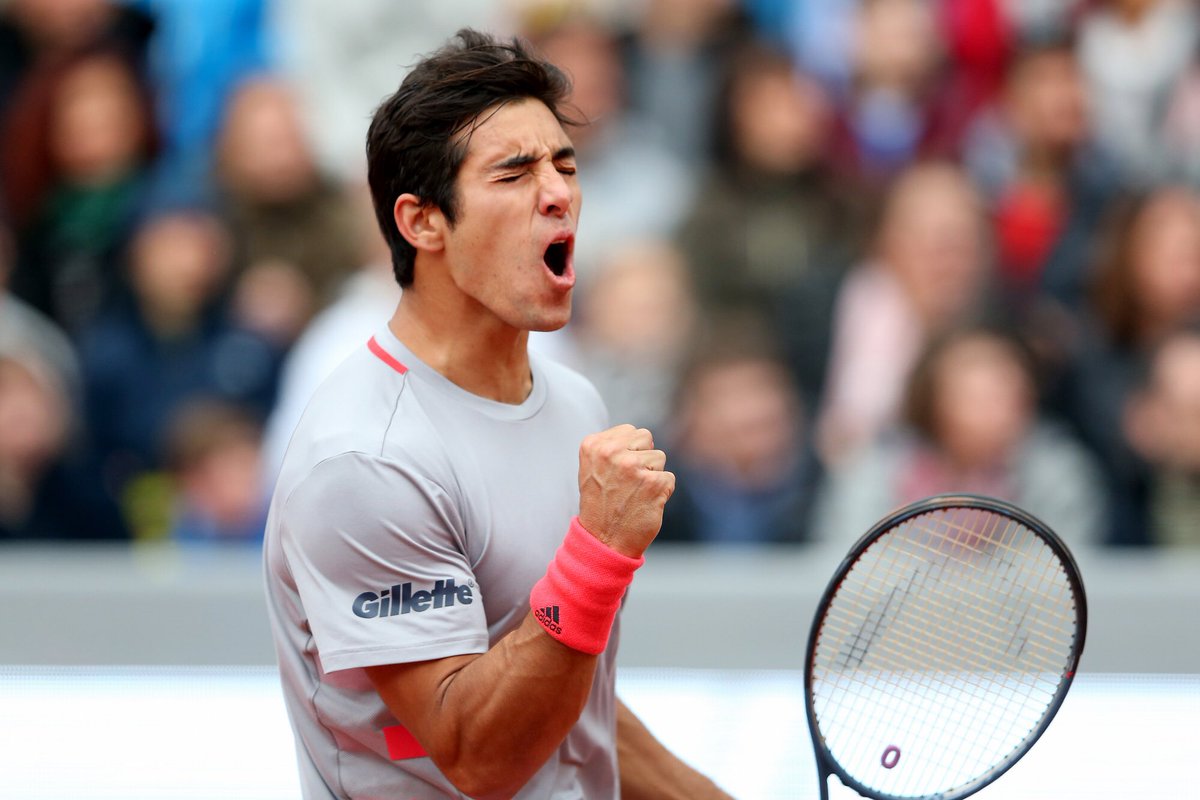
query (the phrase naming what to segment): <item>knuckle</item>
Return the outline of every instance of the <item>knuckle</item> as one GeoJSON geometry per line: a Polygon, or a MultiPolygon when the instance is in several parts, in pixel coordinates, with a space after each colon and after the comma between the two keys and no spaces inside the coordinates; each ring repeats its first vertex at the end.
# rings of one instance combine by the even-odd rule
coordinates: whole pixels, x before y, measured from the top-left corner
{"type": "Polygon", "coordinates": [[[612,460],[617,460],[621,459],[623,455],[629,452],[627,448],[620,441],[612,440],[606,441],[602,452],[605,457],[612,460]]]}

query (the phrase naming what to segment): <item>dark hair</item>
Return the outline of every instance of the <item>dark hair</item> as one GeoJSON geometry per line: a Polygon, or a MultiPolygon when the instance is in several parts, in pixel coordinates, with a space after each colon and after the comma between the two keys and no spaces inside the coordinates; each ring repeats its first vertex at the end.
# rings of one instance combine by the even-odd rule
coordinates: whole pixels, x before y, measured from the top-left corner
{"type": "Polygon", "coordinates": [[[770,364],[789,382],[789,386],[799,392],[774,329],[755,307],[742,303],[708,315],[704,320],[681,364],[672,401],[674,409],[684,408],[696,384],[711,372],[733,365],[751,362],[770,364]]]}
{"type": "Polygon", "coordinates": [[[737,125],[735,106],[738,96],[757,81],[781,74],[792,76],[797,74],[796,64],[788,53],[767,43],[754,40],[737,45],[726,60],[717,90],[713,111],[713,122],[712,155],[718,164],[729,168],[736,167],[740,160],[735,129],[737,125]]]}
{"type": "Polygon", "coordinates": [[[910,375],[903,402],[902,417],[911,428],[929,440],[936,439],[936,400],[939,387],[937,383],[942,360],[948,352],[962,343],[975,340],[987,340],[1003,346],[1025,375],[1035,396],[1039,394],[1041,386],[1041,371],[1037,355],[1025,338],[1008,325],[987,320],[973,320],[944,332],[931,340],[921,353],[910,375]]]}
{"type": "Polygon", "coordinates": [[[1143,306],[1144,298],[1138,286],[1138,256],[1147,234],[1147,226],[1155,222],[1153,215],[1165,204],[1178,202],[1182,197],[1192,204],[1196,202],[1195,192],[1185,184],[1163,183],[1147,189],[1126,194],[1113,203],[1101,229],[1104,233],[1096,247],[1098,255],[1089,288],[1092,307],[1112,342],[1125,347],[1138,345],[1145,332],[1146,311],[1143,306]]]}
{"type": "Polygon", "coordinates": [[[155,104],[152,87],[147,77],[122,49],[93,45],[71,53],[41,69],[33,71],[12,95],[4,119],[5,137],[0,152],[0,195],[7,206],[9,223],[18,234],[34,223],[43,203],[59,178],[59,166],[56,162],[55,144],[50,134],[57,106],[61,101],[62,87],[73,74],[95,63],[109,63],[119,67],[127,79],[138,106],[140,158],[147,165],[158,155],[161,145],[160,132],[155,117],[155,104]]]}
{"type": "Polygon", "coordinates": [[[558,68],[534,55],[526,43],[516,38],[504,44],[490,35],[463,28],[449,44],[417,63],[394,94],[385,99],[375,113],[367,135],[368,181],[378,222],[391,251],[395,276],[402,288],[412,284],[416,250],[398,231],[393,216],[394,201],[403,193],[413,193],[426,205],[439,208],[452,226],[457,219],[455,180],[466,154],[470,134],[484,112],[504,103],[527,98],[540,100],[563,125],[579,124],[561,110],[570,92],[570,82],[558,68]]]}
{"type": "Polygon", "coordinates": [[[247,444],[258,446],[262,436],[261,421],[247,408],[224,400],[202,397],[188,402],[173,414],[167,426],[164,445],[165,462],[170,470],[181,473],[193,468],[210,455],[232,445],[247,444]]]}

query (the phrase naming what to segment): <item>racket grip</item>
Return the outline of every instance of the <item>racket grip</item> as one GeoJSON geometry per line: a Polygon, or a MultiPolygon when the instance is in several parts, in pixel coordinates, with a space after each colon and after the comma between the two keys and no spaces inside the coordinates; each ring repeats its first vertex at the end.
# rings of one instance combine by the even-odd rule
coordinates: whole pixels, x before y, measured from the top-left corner
{"type": "Polygon", "coordinates": [[[545,574],[534,586],[530,595],[530,605],[535,618],[549,635],[571,648],[593,655],[599,655],[607,646],[612,626],[626,590],[635,572],[644,562],[644,556],[635,559],[615,551],[601,542],[580,524],[578,517],[574,517],[563,540],[545,574]]]}

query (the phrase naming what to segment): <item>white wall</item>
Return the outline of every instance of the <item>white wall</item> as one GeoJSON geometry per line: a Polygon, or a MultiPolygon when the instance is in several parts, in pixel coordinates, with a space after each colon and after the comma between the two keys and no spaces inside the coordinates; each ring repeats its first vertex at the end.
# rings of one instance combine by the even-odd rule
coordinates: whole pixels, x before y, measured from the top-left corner
{"type": "MultiPolygon", "coordinates": [[[[258,551],[252,547],[226,550],[108,547],[8,547],[0,548],[0,664],[271,664],[274,657],[265,618],[258,551]]],[[[746,669],[799,669],[815,604],[843,554],[820,548],[768,550],[698,550],[662,545],[654,547],[633,585],[623,617],[621,659],[623,666],[746,669]]],[[[1200,673],[1200,553],[1143,553],[1077,552],[1089,600],[1089,628],[1081,672],[1153,672],[1200,673]]]]}

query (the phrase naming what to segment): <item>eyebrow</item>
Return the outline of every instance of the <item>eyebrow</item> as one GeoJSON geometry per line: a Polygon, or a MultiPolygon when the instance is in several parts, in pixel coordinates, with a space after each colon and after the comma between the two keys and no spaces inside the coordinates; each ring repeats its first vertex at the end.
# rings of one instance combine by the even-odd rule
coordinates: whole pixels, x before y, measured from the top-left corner
{"type": "MultiPolygon", "coordinates": [[[[540,158],[538,155],[519,153],[493,165],[489,170],[497,172],[524,167],[537,162],[540,158]]],[[[575,147],[567,146],[561,148],[554,153],[551,160],[557,162],[574,158],[576,154],[575,147]]]]}

